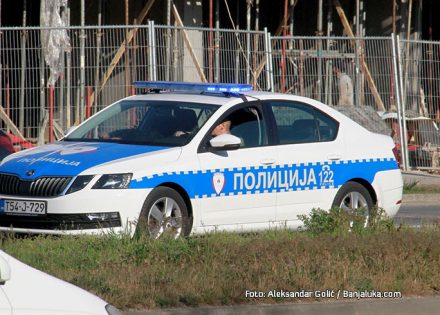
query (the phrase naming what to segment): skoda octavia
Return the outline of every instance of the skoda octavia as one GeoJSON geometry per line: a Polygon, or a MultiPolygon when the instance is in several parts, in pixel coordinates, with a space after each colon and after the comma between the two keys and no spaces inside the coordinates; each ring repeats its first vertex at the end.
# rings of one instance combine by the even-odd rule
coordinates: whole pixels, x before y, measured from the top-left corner
{"type": "Polygon", "coordinates": [[[136,82],[135,86],[144,93],[123,99],[107,107],[81,124],[60,141],[16,153],[5,158],[0,165],[0,230],[30,233],[63,234],[120,232],[132,234],[139,230],[156,239],[166,233],[176,237],[218,229],[247,231],[282,226],[297,228],[301,224],[297,215],[307,214],[313,208],[329,209],[334,206],[350,209],[365,208],[367,217],[373,206],[382,207],[391,218],[399,209],[402,196],[402,177],[393,152],[394,144],[390,137],[370,132],[339,112],[317,101],[299,96],[252,91],[250,86],[153,82],[136,82]],[[227,131],[217,135],[217,127],[226,122],[227,131]]]}

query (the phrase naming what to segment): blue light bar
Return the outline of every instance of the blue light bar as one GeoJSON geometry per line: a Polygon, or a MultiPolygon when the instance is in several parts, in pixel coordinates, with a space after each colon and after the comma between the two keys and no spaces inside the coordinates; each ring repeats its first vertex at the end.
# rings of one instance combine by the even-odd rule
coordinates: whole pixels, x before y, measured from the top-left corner
{"type": "Polygon", "coordinates": [[[212,93],[237,93],[249,91],[253,90],[252,85],[244,84],[213,83],[197,83],[177,82],[155,81],[137,81],[132,84],[137,88],[143,88],[153,90],[161,90],[184,91],[211,92],[212,93]]]}

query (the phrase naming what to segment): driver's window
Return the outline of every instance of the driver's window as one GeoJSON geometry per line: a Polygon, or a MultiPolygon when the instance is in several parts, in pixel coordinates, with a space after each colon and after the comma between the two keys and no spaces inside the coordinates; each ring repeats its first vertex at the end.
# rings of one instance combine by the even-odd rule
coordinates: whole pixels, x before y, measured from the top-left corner
{"type": "MultiPolygon", "coordinates": [[[[223,119],[219,123],[225,122],[230,124],[229,128],[231,134],[240,138],[241,140],[241,148],[246,148],[257,147],[267,145],[267,140],[266,127],[260,110],[256,107],[247,107],[236,110],[223,119]]],[[[214,137],[215,130],[218,128],[216,127],[213,132],[214,137]]]]}

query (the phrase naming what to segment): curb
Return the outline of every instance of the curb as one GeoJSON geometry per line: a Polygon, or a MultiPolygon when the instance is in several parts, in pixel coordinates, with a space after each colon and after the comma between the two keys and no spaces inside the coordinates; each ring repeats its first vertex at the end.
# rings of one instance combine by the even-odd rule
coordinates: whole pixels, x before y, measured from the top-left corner
{"type": "Polygon", "coordinates": [[[230,315],[234,314],[245,315],[257,314],[262,315],[276,315],[295,314],[310,315],[315,314],[338,315],[359,315],[363,314],[368,315],[392,314],[409,315],[428,315],[437,314],[440,307],[440,297],[413,297],[388,300],[384,299],[363,301],[355,300],[340,302],[304,303],[275,304],[271,305],[266,304],[256,305],[245,305],[195,308],[181,308],[138,311],[127,311],[123,314],[130,315],[186,315],[193,314],[200,315],[204,314],[225,315],[230,315]]]}
{"type": "Polygon", "coordinates": [[[435,193],[431,193],[427,194],[419,193],[421,194],[403,194],[402,201],[403,204],[410,203],[418,202],[425,203],[440,203],[440,194],[435,193]]]}
{"type": "Polygon", "coordinates": [[[404,181],[404,183],[410,184],[411,183],[417,183],[417,185],[424,186],[439,186],[440,188],[440,175],[425,173],[427,172],[402,172],[402,176],[404,181]]]}

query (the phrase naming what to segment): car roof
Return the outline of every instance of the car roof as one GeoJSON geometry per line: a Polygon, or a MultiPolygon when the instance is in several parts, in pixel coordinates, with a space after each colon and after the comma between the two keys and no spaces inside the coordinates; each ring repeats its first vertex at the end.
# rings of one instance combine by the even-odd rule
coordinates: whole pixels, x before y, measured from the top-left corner
{"type": "Polygon", "coordinates": [[[170,101],[178,101],[196,103],[209,104],[221,106],[232,103],[236,104],[241,102],[272,98],[277,99],[287,99],[308,100],[308,99],[300,96],[288,94],[277,93],[262,91],[249,91],[237,94],[208,93],[173,91],[162,91],[157,93],[153,92],[144,94],[138,94],[124,99],[129,100],[147,100],[170,101]]]}

